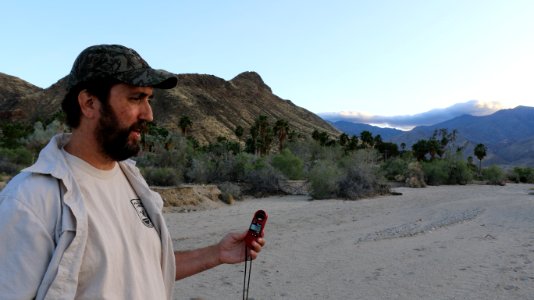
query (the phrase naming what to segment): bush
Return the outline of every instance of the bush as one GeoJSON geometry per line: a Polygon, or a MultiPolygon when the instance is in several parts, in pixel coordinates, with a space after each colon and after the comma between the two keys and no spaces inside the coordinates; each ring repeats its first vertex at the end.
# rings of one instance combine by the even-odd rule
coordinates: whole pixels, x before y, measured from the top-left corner
{"type": "Polygon", "coordinates": [[[421,188],[426,187],[425,175],[420,162],[416,161],[409,163],[407,168],[405,182],[409,187],[416,188],[421,188]]]}
{"type": "Polygon", "coordinates": [[[314,167],[310,171],[309,176],[311,195],[314,199],[321,199],[334,198],[337,196],[338,188],[338,183],[340,180],[343,172],[334,162],[321,160],[316,163],[314,167]]]}
{"type": "Polygon", "coordinates": [[[467,184],[473,180],[473,174],[467,163],[465,161],[457,159],[449,160],[448,166],[449,174],[447,184],[458,184],[463,185],[467,184]]]}
{"type": "Polygon", "coordinates": [[[500,168],[497,166],[493,165],[489,167],[482,170],[482,175],[484,180],[485,180],[489,183],[487,184],[500,185],[504,185],[506,180],[506,175],[504,171],[500,168]]]}
{"type": "Polygon", "coordinates": [[[290,180],[298,180],[303,178],[303,161],[292,153],[289,149],[284,149],[280,154],[273,156],[271,164],[290,180]]]}
{"type": "Polygon", "coordinates": [[[447,163],[442,160],[435,160],[428,162],[422,162],[422,168],[425,175],[425,182],[430,185],[439,185],[446,184],[448,179],[448,170],[447,163]]]}
{"type": "Polygon", "coordinates": [[[11,175],[15,175],[22,169],[32,164],[33,160],[33,154],[25,148],[19,147],[14,149],[0,148],[0,173],[11,175]]]}
{"type": "Polygon", "coordinates": [[[141,169],[141,170],[144,177],[149,185],[160,186],[174,186],[180,184],[183,180],[183,176],[180,172],[175,169],[170,168],[149,167],[141,169]]]}
{"type": "Polygon", "coordinates": [[[281,173],[269,164],[267,164],[265,160],[261,158],[258,158],[252,163],[251,168],[246,166],[245,171],[244,182],[248,183],[250,187],[248,192],[253,194],[257,196],[262,196],[270,194],[274,194],[279,193],[279,188],[278,183],[283,177],[281,173]]]}
{"type": "Polygon", "coordinates": [[[29,166],[33,161],[33,155],[30,151],[25,148],[21,147],[19,147],[14,149],[0,148],[0,161],[8,161],[15,164],[20,165],[29,166]]]}
{"type": "Polygon", "coordinates": [[[206,155],[199,155],[196,157],[191,159],[191,161],[186,171],[186,177],[188,182],[201,183],[206,183],[210,182],[213,177],[214,169],[214,165],[209,159],[206,155]]]}
{"type": "Polygon", "coordinates": [[[398,157],[389,159],[384,162],[381,167],[384,173],[384,175],[388,180],[403,181],[408,177],[407,174],[409,161],[398,157]]]}
{"type": "Polygon", "coordinates": [[[516,183],[534,183],[534,169],[526,167],[514,167],[516,168],[512,169],[508,175],[509,180],[510,180],[516,183]]]}
{"type": "Polygon", "coordinates": [[[378,194],[384,194],[389,192],[389,187],[381,180],[381,176],[377,175],[377,170],[372,167],[372,165],[366,164],[351,164],[346,170],[344,175],[338,183],[339,188],[337,193],[339,197],[353,200],[377,195],[378,194]]]}
{"type": "Polygon", "coordinates": [[[451,158],[447,159],[436,159],[429,162],[424,162],[422,165],[425,176],[425,182],[430,185],[457,184],[466,184],[472,181],[473,173],[466,162],[457,158],[451,158]]]}
{"type": "Polygon", "coordinates": [[[242,192],[240,186],[230,182],[225,182],[218,185],[219,190],[220,190],[223,197],[227,197],[229,199],[230,197],[237,200],[241,200],[243,197],[242,192]],[[228,196],[223,196],[226,195],[228,196]]]}

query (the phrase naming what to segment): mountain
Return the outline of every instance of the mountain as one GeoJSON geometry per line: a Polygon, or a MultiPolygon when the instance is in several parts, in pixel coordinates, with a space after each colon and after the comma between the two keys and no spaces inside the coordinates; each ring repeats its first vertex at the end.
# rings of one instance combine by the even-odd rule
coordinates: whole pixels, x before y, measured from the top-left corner
{"type": "MultiPolygon", "coordinates": [[[[222,136],[232,140],[237,140],[234,131],[237,126],[243,127],[246,133],[259,115],[266,115],[272,124],[278,119],[287,119],[292,130],[310,135],[315,129],[326,132],[336,137],[341,133],[327,122],[311,112],[273,94],[269,86],[265,84],[259,74],[252,72],[245,72],[228,81],[212,75],[198,74],[177,74],[178,84],[175,88],[168,90],[155,90],[153,105],[154,118],[159,125],[172,130],[178,130],[179,119],[183,116],[188,116],[192,122],[190,134],[203,144],[215,141],[217,137],[222,136]]],[[[65,94],[66,77],[61,79],[49,88],[43,89],[35,86],[20,79],[0,72],[0,118],[12,121],[34,122],[35,120],[48,118],[60,110],[60,104],[65,94]]]]}
{"type": "Polygon", "coordinates": [[[409,131],[387,131],[390,135],[386,138],[383,128],[355,123],[344,122],[340,125],[338,121],[333,123],[337,128],[348,134],[357,135],[363,130],[367,130],[375,135],[380,134],[384,141],[393,142],[398,144],[405,143],[409,149],[417,141],[431,137],[435,130],[446,128],[450,132],[458,130],[456,145],[463,147],[465,156],[473,156],[473,149],[480,142],[488,147],[488,155],[483,161],[483,165],[497,164],[505,166],[517,166],[521,165],[534,167],[534,107],[520,106],[512,109],[504,109],[487,116],[480,116],[464,115],[430,126],[418,126],[409,131]]]}
{"type": "Polygon", "coordinates": [[[362,131],[367,131],[371,132],[373,136],[379,135],[383,138],[381,139],[387,141],[394,139],[393,138],[400,135],[404,132],[398,129],[388,128],[383,128],[367,124],[359,123],[354,123],[346,121],[336,121],[331,123],[334,127],[347,134],[350,136],[354,135],[359,137],[362,131]]]}

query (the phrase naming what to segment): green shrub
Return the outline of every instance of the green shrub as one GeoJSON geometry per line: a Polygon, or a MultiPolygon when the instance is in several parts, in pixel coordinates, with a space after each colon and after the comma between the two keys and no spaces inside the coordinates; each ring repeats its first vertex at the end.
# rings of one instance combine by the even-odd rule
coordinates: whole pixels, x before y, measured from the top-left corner
{"type": "Polygon", "coordinates": [[[160,186],[174,186],[180,184],[183,180],[183,176],[180,172],[175,169],[170,168],[149,167],[141,169],[141,170],[144,177],[149,185],[160,186]]]}
{"type": "Polygon", "coordinates": [[[482,178],[488,182],[488,184],[499,185],[504,185],[506,180],[506,175],[504,171],[500,168],[497,166],[493,165],[491,166],[483,169],[482,172],[482,178]]]}
{"type": "Polygon", "coordinates": [[[272,194],[279,193],[279,188],[278,181],[284,178],[281,173],[269,164],[262,158],[257,158],[252,164],[252,168],[245,168],[245,172],[244,181],[249,184],[249,188],[248,192],[257,196],[262,196],[272,194]]]}
{"type": "Polygon", "coordinates": [[[22,169],[32,164],[33,160],[33,154],[28,149],[21,147],[12,149],[4,148],[0,148],[0,173],[8,174],[9,175],[13,175],[17,173],[22,169]]]}
{"type": "Polygon", "coordinates": [[[436,159],[428,162],[424,162],[422,165],[425,176],[425,182],[430,185],[457,184],[466,184],[472,181],[473,173],[466,162],[457,158],[450,158],[446,159],[436,159]]]}
{"type": "Polygon", "coordinates": [[[534,183],[534,169],[527,167],[515,167],[509,172],[508,176],[509,180],[510,180],[516,183],[534,183]]]}
{"type": "Polygon", "coordinates": [[[199,183],[203,184],[208,183],[213,181],[215,170],[215,164],[209,157],[209,155],[200,153],[202,154],[197,155],[191,159],[190,163],[187,168],[185,174],[185,178],[186,176],[188,182],[199,183]]]}
{"type": "Polygon", "coordinates": [[[449,174],[447,184],[458,184],[463,185],[467,184],[472,181],[473,177],[473,173],[466,162],[462,160],[458,159],[454,159],[452,160],[448,160],[448,168],[449,174]]]}
{"type": "Polygon", "coordinates": [[[338,191],[338,183],[340,180],[343,173],[336,163],[329,161],[320,160],[316,163],[309,173],[310,191],[311,196],[315,199],[319,199],[336,198],[338,191]]]}
{"type": "Polygon", "coordinates": [[[351,164],[345,171],[338,184],[338,190],[337,195],[342,198],[354,200],[357,199],[374,196],[378,194],[385,194],[389,192],[389,187],[382,179],[382,177],[378,174],[378,170],[369,164],[351,164]]]}
{"type": "Polygon", "coordinates": [[[384,173],[384,175],[388,180],[403,181],[407,176],[408,167],[409,161],[396,156],[395,158],[389,159],[384,162],[381,167],[384,173]]]}
{"type": "Polygon", "coordinates": [[[222,194],[225,195],[231,195],[233,199],[240,200],[243,198],[241,188],[239,185],[229,182],[224,182],[220,184],[219,183],[218,187],[222,194]]]}
{"type": "Polygon", "coordinates": [[[439,185],[446,184],[448,180],[448,170],[447,163],[443,160],[435,160],[428,162],[422,162],[422,168],[425,175],[425,182],[429,185],[439,185]]]}
{"type": "Polygon", "coordinates": [[[284,149],[280,154],[276,155],[272,158],[272,162],[273,167],[280,171],[284,175],[289,179],[294,180],[298,180],[303,178],[303,161],[292,153],[289,149],[284,149]]]}

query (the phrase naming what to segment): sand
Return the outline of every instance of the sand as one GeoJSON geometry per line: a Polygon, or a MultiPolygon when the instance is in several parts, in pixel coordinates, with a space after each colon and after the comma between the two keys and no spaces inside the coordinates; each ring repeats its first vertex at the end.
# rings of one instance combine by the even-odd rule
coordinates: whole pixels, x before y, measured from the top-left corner
{"type": "MultiPolygon", "coordinates": [[[[402,196],[388,196],[356,201],[330,200],[311,201],[305,196],[291,196],[250,199],[217,209],[186,213],[167,213],[166,217],[176,249],[189,249],[215,243],[228,231],[245,230],[256,209],[265,209],[269,214],[266,235],[267,244],[258,259],[253,262],[249,297],[257,300],[262,299],[534,299],[534,204],[533,185],[508,184],[504,186],[473,185],[428,187],[423,189],[395,188],[402,196]]],[[[198,275],[179,281],[175,284],[175,299],[242,299],[243,264],[221,266],[198,275]]]]}

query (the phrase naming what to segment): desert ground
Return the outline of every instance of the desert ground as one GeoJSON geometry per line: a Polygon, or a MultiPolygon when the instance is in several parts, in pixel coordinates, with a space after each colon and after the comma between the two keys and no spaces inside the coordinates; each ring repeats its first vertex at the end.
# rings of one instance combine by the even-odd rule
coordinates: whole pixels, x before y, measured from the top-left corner
{"type": "MultiPolygon", "coordinates": [[[[308,196],[290,196],[249,199],[219,208],[187,213],[165,213],[176,250],[184,250],[216,243],[226,232],[246,230],[254,212],[263,208],[269,215],[265,233],[267,243],[258,259],[253,262],[249,295],[251,299],[499,299],[534,299],[534,185],[508,184],[504,186],[477,185],[428,187],[422,189],[394,188],[403,195],[379,197],[355,201],[331,200],[310,201],[308,196]]],[[[244,264],[221,266],[175,283],[175,299],[242,299],[244,264]]]]}

